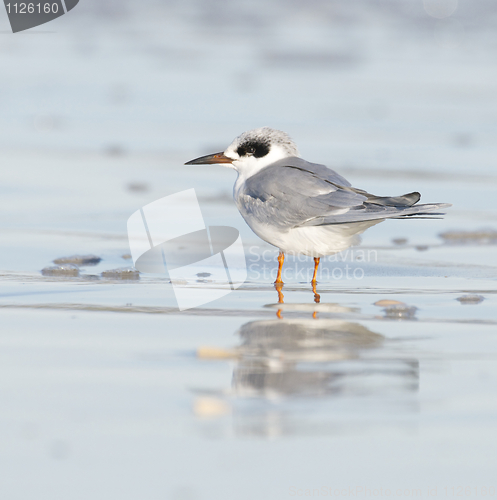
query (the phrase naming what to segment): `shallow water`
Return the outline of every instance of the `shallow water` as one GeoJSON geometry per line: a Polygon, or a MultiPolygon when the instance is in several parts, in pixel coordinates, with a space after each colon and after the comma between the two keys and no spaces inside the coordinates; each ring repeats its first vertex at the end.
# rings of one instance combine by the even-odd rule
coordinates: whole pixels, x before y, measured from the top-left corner
{"type": "Polygon", "coordinates": [[[240,2],[147,3],[140,12],[130,2],[88,1],[37,33],[1,36],[0,59],[6,75],[0,82],[0,135],[2,174],[0,185],[0,392],[3,404],[0,414],[0,488],[5,498],[88,499],[271,499],[324,496],[495,496],[497,310],[495,238],[460,235],[464,233],[495,234],[497,228],[495,156],[496,38],[490,4],[462,2],[453,17],[443,20],[430,19],[417,2],[344,5],[318,1],[307,7],[277,2],[249,10],[240,2]],[[191,158],[223,149],[238,132],[266,124],[289,131],[306,159],[331,165],[357,186],[384,196],[420,190],[423,202],[449,202],[454,205],[443,220],[386,221],[366,231],[361,245],[323,262],[317,288],[319,304],[308,282],[313,268],[310,259],[287,258],[283,302],[272,284],[276,271],[276,251],[252,235],[230,199],[234,173],[219,166],[182,166],[191,158]],[[132,281],[113,271],[131,266],[125,222],[134,211],[162,196],[195,187],[206,224],[237,227],[244,242],[249,272],[246,283],[225,297],[180,313],[168,277],[143,273],[132,281]],[[100,257],[101,262],[78,262],[78,276],[43,275],[54,260],[75,255],[100,257]]]}

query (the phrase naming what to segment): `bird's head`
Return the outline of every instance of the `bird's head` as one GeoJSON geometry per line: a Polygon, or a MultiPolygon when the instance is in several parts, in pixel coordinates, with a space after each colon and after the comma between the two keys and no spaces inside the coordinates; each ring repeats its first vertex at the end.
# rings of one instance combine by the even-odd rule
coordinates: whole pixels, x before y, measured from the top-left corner
{"type": "Polygon", "coordinates": [[[247,176],[252,175],[268,165],[281,159],[289,157],[299,156],[297,148],[295,144],[288,135],[284,132],[266,127],[264,127],[245,132],[236,138],[233,141],[224,152],[204,156],[187,162],[186,165],[207,164],[223,164],[238,171],[238,172],[247,176]]]}

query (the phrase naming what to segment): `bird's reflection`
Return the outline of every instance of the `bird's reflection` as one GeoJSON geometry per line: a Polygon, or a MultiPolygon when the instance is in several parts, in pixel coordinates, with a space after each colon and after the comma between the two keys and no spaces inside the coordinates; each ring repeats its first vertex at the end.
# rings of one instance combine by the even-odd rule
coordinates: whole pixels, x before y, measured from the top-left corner
{"type": "Polygon", "coordinates": [[[385,342],[384,337],[355,322],[331,319],[277,319],[264,321],[255,321],[244,324],[237,333],[242,341],[238,349],[238,358],[233,375],[232,389],[237,396],[270,398],[294,396],[336,396],[342,394],[368,395],[396,390],[407,391],[416,391],[418,386],[418,360],[379,359],[371,353],[382,348],[385,342]]]}
{"type": "Polygon", "coordinates": [[[276,319],[278,320],[255,321],[244,324],[237,333],[242,342],[238,350],[239,360],[235,368],[233,378],[233,389],[238,396],[248,396],[273,397],[277,395],[294,396],[298,395],[315,396],[338,393],[345,389],[347,373],[343,366],[338,369],[337,363],[359,358],[361,351],[377,348],[383,343],[384,337],[371,331],[357,323],[330,319],[276,319]]]}
{"type": "Polygon", "coordinates": [[[357,313],[359,309],[346,307],[336,304],[283,304],[282,288],[277,288],[279,303],[270,305],[278,309],[277,318],[249,322],[242,325],[236,333],[240,344],[231,352],[230,357],[234,362],[231,390],[224,395],[232,402],[236,434],[265,436],[298,432],[294,427],[286,425],[303,404],[314,417],[320,412],[325,421],[338,408],[348,411],[363,413],[367,407],[381,413],[385,398],[394,401],[405,400],[406,394],[412,409],[412,396],[418,390],[419,368],[418,361],[393,354],[390,341],[384,336],[357,322],[327,317],[316,318],[317,309],[327,316],[338,313],[343,315],[357,313]]]}
{"type": "MultiPolygon", "coordinates": [[[[284,298],[283,291],[284,283],[274,283],[275,290],[277,291],[278,297],[278,304],[284,304],[284,298]]],[[[314,296],[314,303],[319,304],[321,299],[319,294],[317,293],[315,280],[312,284],[312,289],[314,296]]],[[[282,310],[278,309],[277,313],[277,317],[282,320],[282,310]]],[[[317,311],[313,311],[313,318],[316,319],[317,315],[317,311]]]]}

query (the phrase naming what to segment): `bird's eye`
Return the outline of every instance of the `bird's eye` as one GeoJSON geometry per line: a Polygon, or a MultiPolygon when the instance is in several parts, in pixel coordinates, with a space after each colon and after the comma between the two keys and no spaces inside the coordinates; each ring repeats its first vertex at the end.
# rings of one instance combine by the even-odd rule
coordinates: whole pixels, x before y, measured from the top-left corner
{"type": "Polygon", "coordinates": [[[254,141],[250,141],[252,142],[247,142],[239,146],[237,150],[237,154],[241,157],[248,157],[252,156],[256,158],[261,158],[269,153],[269,145],[265,143],[254,141]]]}

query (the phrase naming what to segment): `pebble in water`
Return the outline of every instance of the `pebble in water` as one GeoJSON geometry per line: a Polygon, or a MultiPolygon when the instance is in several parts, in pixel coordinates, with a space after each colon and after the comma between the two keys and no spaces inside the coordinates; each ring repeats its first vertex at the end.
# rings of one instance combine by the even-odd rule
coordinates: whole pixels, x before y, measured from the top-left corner
{"type": "Polygon", "coordinates": [[[384,308],[385,316],[386,318],[397,319],[415,319],[415,316],[417,309],[415,306],[410,306],[400,301],[384,299],[385,300],[380,300],[374,303],[374,305],[384,308]]]}
{"type": "Polygon", "coordinates": [[[492,229],[480,229],[482,230],[470,231],[450,231],[442,233],[439,236],[443,239],[446,244],[497,244],[497,231],[492,229]]]}
{"type": "Polygon", "coordinates": [[[91,255],[76,255],[65,257],[58,258],[53,261],[56,264],[61,264],[59,265],[67,264],[84,265],[91,266],[96,265],[102,260],[99,256],[91,255]]]}
{"type": "Polygon", "coordinates": [[[406,304],[402,302],[396,300],[388,299],[383,299],[374,303],[375,306],[382,307],[386,307],[396,305],[401,305],[405,306],[406,304]]]}
{"type": "Polygon", "coordinates": [[[149,187],[146,183],[136,182],[132,182],[127,185],[127,189],[132,192],[145,192],[149,191],[149,187]]]}
{"type": "Polygon", "coordinates": [[[52,266],[44,268],[41,272],[43,276],[67,276],[74,277],[79,276],[79,269],[77,265],[71,264],[60,265],[52,266]]]}
{"type": "Polygon", "coordinates": [[[124,280],[138,280],[140,277],[140,272],[133,268],[116,268],[118,269],[108,270],[101,273],[102,277],[106,278],[124,280]]]}
{"type": "Polygon", "coordinates": [[[484,297],[480,295],[474,295],[468,294],[457,298],[458,301],[462,304],[477,304],[481,303],[484,299],[484,297]]]}
{"type": "Polygon", "coordinates": [[[415,306],[399,305],[395,305],[384,308],[385,318],[400,319],[415,319],[417,309],[415,306]]]}

